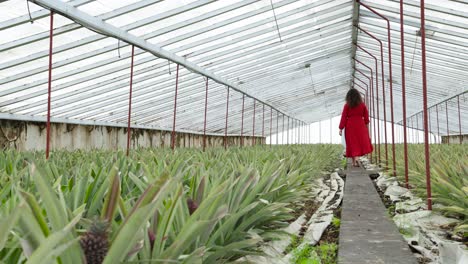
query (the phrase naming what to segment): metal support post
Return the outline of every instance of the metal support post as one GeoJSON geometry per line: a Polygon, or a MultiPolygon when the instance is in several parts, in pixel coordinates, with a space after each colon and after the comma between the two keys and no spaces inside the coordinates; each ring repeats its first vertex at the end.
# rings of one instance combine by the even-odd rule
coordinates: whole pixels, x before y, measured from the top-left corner
{"type": "Polygon", "coordinates": [[[446,113],[446,119],[447,135],[447,144],[450,144],[450,135],[449,126],[448,111],[448,105],[447,101],[445,101],[446,113]]]}
{"type": "Polygon", "coordinates": [[[380,119],[379,98],[379,94],[378,90],[379,86],[378,87],[379,82],[378,69],[378,61],[376,57],[368,51],[357,44],[355,44],[358,48],[367,54],[374,59],[375,65],[375,72],[376,80],[375,85],[376,83],[375,90],[375,99],[373,95],[373,89],[371,95],[375,100],[371,100],[373,101],[374,121],[374,130],[377,126],[377,134],[374,133],[376,137],[375,141],[377,142],[377,147],[376,164],[377,162],[377,155],[378,157],[378,162],[380,165],[381,159],[381,147],[380,149],[381,144],[380,139],[381,141],[380,123],[380,119]],[[377,109],[375,106],[374,101],[376,101],[377,109]],[[375,111],[377,111],[377,115],[375,115],[375,111]],[[377,123],[375,118],[375,117],[377,117],[377,123]]]}
{"type": "Polygon", "coordinates": [[[227,148],[227,140],[228,126],[228,122],[229,104],[229,97],[230,89],[231,88],[227,87],[227,94],[226,107],[225,124],[225,129],[224,146],[226,150],[227,148]]]}
{"type": "Polygon", "coordinates": [[[244,114],[245,98],[245,94],[243,94],[242,101],[242,113],[241,130],[241,139],[240,144],[241,142],[241,147],[243,146],[244,142],[243,130],[244,118],[244,114]]]}
{"type": "Polygon", "coordinates": [[[421,18],[421,31],[422,65],[423,92],[423,100],[424,122],[424,131],[425,147],[426,169],[426,180],[427,198],[428,210],[432,210],[431,183],[430,158],[428,139],[427,104],[427,88],[426,65],[426,58],[425,25],[425,9],[424,5],[425,1],[421,0],[420,6],[421,18]]]}
{"type": "Polygon", "coordinates": [[[52,10],[50,13],[50,22],[49,43],[49,60],[48,81],[48,93],[47,110],[47,114],[46,135],[46,159],[49,159],[50,149],[50,123],[51,101],[51,94],[52,72],[52,66],[53,44],[53,19],[54,13],[52,10]]]}
{"type": "Polygon", "coordinates": [[[204,120],[204,126],[203,143],[203,151],[207,150],[206,149],[206,134],[207,116],[208,98],[208,84],[209,80],[207,77],[206,81],[205,90],[205,103],[204,120]]]}
{"type": "Polygon", "coordinates": [[[279,112],[277,111],[276,128],[276,144],[279,145],[279,112]]]}
{"type": "Polygon", "coordinates": [[[384,130],[385,150],[385,155],[386,165],[388,168],[388,146],[387,133],[387,129],[386,122],[387,124],[386,113],[386,108],[385,89],[384,85],[385,81],[384,67],[383,50],[383,45],[380,39],[379,39],[372,34],[358,26],[356,26],[358,29],[365,33],[378,42],[380,46],[381,60],[381,65],[382,73],[381,71],[382,77],[382,88],[383,108],[384,119],[383,122],[384,130]]]}
{"type": "Polygon", "coordinates": [[[263,111],[262,118],[262,137],[261,142],[262,140],[262,146],[264,143],[263,144],[264,137],[265,121],[265,106],[266,105],[262,104],[263,109],[262,113],[263,111]]]}
{"type": "Polygon", "coordinates": [[[272,136],[273,138],[272,131],[272,122],[273,124],[272,113],[273,110],[270,106],[270,140],[269,144],[270,142],[270,148],[272,144],[272,136]]]}
{"type": "Polygon", "coordinates": [[[461,96],[457,96],[458,111],[459,125],[459,130],[460,138],[459,140],[461,145],[463,142],[463,138],[461,124],[461,115],[460,106],[460,102],[459,97],[461,96]]]}
{"type": "Polygon", "coordinates": [[[171,136],[171,147],[173,151],[175,148],[175,132],[176,122],[177,104],[178,87],[179,71],[179,64],[177,64],[176,73],[176,82],[174,102],[174,106],[173,121],[173,128],[171,136]]]}
{"type": "Polygon", "coordinates": [[[439,145],[441,142],[440,129],[439,120],[438,105],[436,105],[436,114],[437,130],[437,135],[439,139],[439,143],[438,141],[439,145]]]}
{"type": "Polygon", "coordinates": [[[131,120],[132,92],[133,79],[134,63],[134,45],[132,45],[131,56],[131,61],[130,80],[129,100],[128,117],[127,136],[127,150],[126,155],[129,156],[130,147],[131,135],[131,120]]]}
{"type": "Polygon", "coordinates": [[[253,118],[253,124],[252,139],[252,146],[255,146],[256,145],[255,132],[255,122],[256,106],[256,101],[254,98],[254,103],[253,118]]]}
{"type": "MultiPolygon", "coordinates": [[[[372,12],[380,17],[386,21],[387,25],[388,53],[388,57],[389,73],[390,81],[389,79],[390,95],[390,102],[391,118],[391,122],[392,140],[393,168],[394,176],[396,176],[395,144],[394,125],[394,113],[393,108],[394,110],[393,99],[393,84],[392,69],[391,46],[391,28],[389,19],[372,8],[363,3],[362,4],[359,0],[358,3],[365,7],[372,12]]],[[[387,158],[387,168],[388,166],[388,156],[386,156],[387,158]]],[[[383,59],[382,62],[383,64],[383,59]]]]}
{"type": "Polygon", "coordinates": [[[405,184],[406,188],[409,188],[409,179],[408,154],[406,122],[407,115],[406,112],[406,92],[405,69],[405,62],[404,39],[404,19],[403,0],[400,0],[400,33],[401,43],[400,47],[401,51],[401,60],[402,90],[402,98],[403,120],[404,120],[403,125],[403,134],[404,156],[404,164],[405,184]]]}

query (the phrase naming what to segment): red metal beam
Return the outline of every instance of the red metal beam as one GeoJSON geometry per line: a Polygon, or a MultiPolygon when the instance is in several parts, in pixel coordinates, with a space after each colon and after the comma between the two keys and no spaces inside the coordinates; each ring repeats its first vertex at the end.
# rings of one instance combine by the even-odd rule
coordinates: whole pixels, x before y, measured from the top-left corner
{"type": "Polygon", "coordinates": [[[460,102],[459,97],[461,96],[457,96],[458,109],[459,125],[459,130],[460,138],[459,140],[461,145],[463,142],[463,138],[461,124],[461,115],[460,106],[460,102]]]}
{"type": "MultiPolygon", "coordinates": [[[[371,74],[371,79],[370,96],[368,102],[368,106],[370,109],[370,111],[368,112],[372,113],[373,121],[373,125],[371,121],[371,123],[374,131],[373,136],[370,137],[375,141],[376,132],[375,123],[375,114],[373,92],[373,72],[372,68],[367,65],[359,60],[355,58],[353,59],[365,67],[370,70],[371,74]]],[[[371,157],[371,161],[373,160],[372,158],[373,156],[371,152],[370,157],[371,157]]],[[[370,128],[370,132],[372,136],[372,128],[370,128]]],[[[374,149],[376,147],[374,142],[374,149]]]]}
{"type": "Polygon", "coordinates": [[[437,104],[436,107],[436,113],[437,129],[437,134],[439,138],[440,136],[439,140],[439,144],[441,143],[440,130],[439,121],[438,106],[437,104]]]}
{"type": "Polygon", "coordinates": [[[254,104],[253,119],[253,124],[252,139],[252,146],[255,146],[256,142],[255,135],[255,119],[256,105],[256,101],[254,98],[254,104]]]}
{"type": "MultiPolygon", "coordinates": [[[[406,93],[405,70],[405,61],[404,38],[404,17],[403,0],[400,0],[400,38],[401,60],[402,92],[402,100],[403,120],[406,120],[406,93]]],[[[408,156],[407,135],[406,122],[403,122],[403,133],[404,155],[404,166],[405,182],[406,188],[409,188],[409,173],[408,156]]]]}
{"type": "Polygon", "coordinates": [[[206,132],[207,116],[208,98],[208,84],[209,80],[210,79],[206,78],[205,93],[205,103],[204,120],[204,126],[203,143],[203,151],[207,150],[206,149],[206,132]]]}
{"type": "Polygon", "coordinates": [[[128,117],[127,136],[127,151],[126,155],[129,156],[130,147],[131,135],[131,116],[132,96],[132,89],[133,81],[134,61],[134,45],[132,45],[131,58],[131,62],[130,79],[130,83],[129,100],[128,117]]]}
{"type": "Polygon", "coordinates": [[[361,79],[356,76],[353,77],[362,83],[366,86],[366,90],[365,88],[366,92],[369,88],[368,84],[365,82],[361,80],[363,79],[361,79]]]}
{"type": "Polygon", "coordinates": [[[49,60],[48,81],[48,93],[47,110],[47,114],[46,135],[46,159],[49,159],[50,149],[50,123],[51,101],[51,94],[52,72],[52,66],[53,44],[53,17],[54,13],[52,10],[50,13],[50,22],[49,43],[49,60]]]}
{"type": "Polygon", "coordinates": [[[277,120],[276,124],[277,122],[276,129],[276,143],[278,146],[279,142],[279,113],[277,110],[277,118],[276,122],[277,120]]]}
{"type": "Polygon", "coordinates": [[[263,112],[262,117],[262,140],[261,138],[262,142],[262,146],[263,144],[264,137],[265,121],[265,106],[266,105],[262,104],[263,111],[261,112],[263,112]]]}
{"type": "Polygon", "coordinates": [[[244,116],[244,112],[245,98],[245,94],[243,94],[242,101],[242,113],[241,130],[241,148],[243,145],[244,141],[243,132],[244,116]]]}
{"type": "MultiPolygon", "coordinates": [[[[373,107],[374,115],[373,113],[374,119],[374,130],[376,126],[377,128],[377,132],[376,137],[377,147],[376,164],[377,162],[377,155],[378,157],[378,162],[380,165],[381,159],[381,151],[380,144],[381,146],[380,137],[380,119],[379,98],[379,94],[378,90],[379,86],[378,87],[379,82],[378,69],[378,61],[376,57],[367,50],[363,48],[359,45],[355,44],[358,48],[367,54],[374,59],[375,65],[376,87],[375,85],[376,92],[375,96],[375,100],[373,100],[373,107]],[[375,121],[375,117],[377,117],[377,124],[375,124],[376,120],[375,121]],[[374,101],[376,101],[377,109],[375,106],[374,101]],[[377,111],[377,115],[375,115],[375,111],[377,111]]],[[[372,97],[373,95],[373,89],[372,91],[372,97]]]]}
{"type": "Polygon", "coordinates": [[[445,101],[446,113],[446,118],[447,134],[447,144],[450,144],[450,136],[449,138],[450,134],[449,128],[448,113],[448,106],[447,101],[445,101]]]}
{"type": "Polygon", "coordinates": [[[173,151],[175,148],[175,134],[176,122],[177,104],[178,88],[179,70],[179,64],[177,64],[176,73],[176,84],[175,91],[174,104],[173,123],[173,128],[171,136],[171,147],[173,151]]]}
{"type": "MultiPolygon", "coordinates": [[[[390,95],[390,99],[391,121],[392,139],[393,173],[395,177],[396,175],[395,148],[395,144],[394,121],[394,113],[393,108],[394,110],[393,97],[393,88],[392,83],[393,85],[392,69],[391,46],[391,28],[389,19],[385,16],[381,14],[369,6],[365,4],[358,0],[358,3],[366,8],[386,21],[387,25],[388,59],[389,59],[388,63],[389,67],[389,73],[390,81],[389,79],[390,95]]],[[[387,167],[388,165],[388,157],[387,159],[387,167]]]]}
{"type": "Polygon", "coordinates": [[[272,137],[273,139],[272,130],[272,122],[273,124],[272,113],[273,110],[270,106],[270,140],[269,144],[270,142],[270,148],[272,144],[272,137]]]}
{"type": "Polygon", "coordinates": [[[382,41],[366,30],[357,25],[354,26],[356,27],[363,32],[378,42],[380,46],[381,59],[382,79],[382,92],[383,104],[384,124],[384,130],[385,150],[385,155],[386,165],[388,168],[388,148],[387,131],[387,127],[386,122],[387,124],[386,113],[386,109],[385,88],[384,86],[385,82],[384,66],[383,51],[383,46],[382,41]]]}
{"type": "Polygon", "coordinates": [[[354,77],[359,80],[365,84],[366,84],[366,85],[367,89],[365,90],[366,94],[366,98],[368,93],[369,88],[372,88],[372,81],[370,77],[369,76],[358,69],[356,68],[354,68],[355,70],[369,80],[369,84],[371,85],[367,85],[368,84],[364,82],[357,77],[355,75],[354,77]]]}
{"type": "Polygon", "coordinates": [[[227,94],[226,107],[226,111],[225,120],[226,120],[225,125],[225,129],[224,146],[226,150],[227,148],[227,141],[228,125],[228,121],[229,105],[229,97],[230,89],[231,88],[227,87],[227,94]]]}
{"type": "Polygon", "coordinates": [[[423,92],[423,98],[424,120],[424,129],[425,147],[426,169],[426,180],[427,196],[428,210],[432,210],[431,183],[430,158],[429,145],[428,139],[427,102],[427,88],[426,65],[426,58],[425,25],[425,6],[424,8],[425,1],[421,0],[420,6],[421,18],[421,27],[420,31],[421,31],[422,65],[423,92]]]}

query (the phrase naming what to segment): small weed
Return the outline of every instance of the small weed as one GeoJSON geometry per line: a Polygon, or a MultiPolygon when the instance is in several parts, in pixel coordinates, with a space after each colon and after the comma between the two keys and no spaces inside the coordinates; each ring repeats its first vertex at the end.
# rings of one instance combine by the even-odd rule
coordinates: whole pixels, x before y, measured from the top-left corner
{"type": "Polygon", "coordinates": [[[335,217],[334,216],[332,220],[332,224],[335,228],[339,228],[341,223],[341,220],[339,218],[335,217]]]}
{"type": "Polygon", "coordinates": [[[286,254],[290,252],[294,249],[295,249],[299,246],[302,241],[302,238],[298,236],[294,235],[291,235],[291,242],[285,250],[285,252],[286,254]]]}
{"type": "Polygon", "coordinates": [[[347,159],[345,158],[343,158],[341,164],[342,166],[340,167],[345,168],[347,167],[347,159]]]}
{"type": "Polygon", "coordinates": [[[304,246],[295,248],[292,253],[293,256],[292,263],[299,264],[321,264],[320,260],[317,255],[314,251],[314,247],[310,245],[306,245],[304,246]],[[316,256],[312,256],[312,254],[314,255],[316,256]]]}
{"type": "Polygon", "coordinates": [[[337,255],[338,247],[336,243],[328,243],[320,245],[314,247],[309,245],[306,245],[301,248],[297,248],[292,251],[293,256],[292,263],[299,264],[337,264],[337,255]]]}
{"type": "Polygon", "coordinates": [[[394,204],[393,204],[389,206],[388,209],[388,213],[391,217],[395,216],[395,209],[396,209],[394,204]]]}
{"type": "Polygon", "coordinates": [[[399,228],[399,231],[403,236],[408,237],[412,236],[413,234],[410,229],[404,228],[399,228]]]}
{"type": "Polygon", "coordinates": [[[320,259],[322,264],[333,264],[337,263],[337,257],[338,245],[335,243],[327,243],[317,246],[316,249],[315,249],[320,259]]]}

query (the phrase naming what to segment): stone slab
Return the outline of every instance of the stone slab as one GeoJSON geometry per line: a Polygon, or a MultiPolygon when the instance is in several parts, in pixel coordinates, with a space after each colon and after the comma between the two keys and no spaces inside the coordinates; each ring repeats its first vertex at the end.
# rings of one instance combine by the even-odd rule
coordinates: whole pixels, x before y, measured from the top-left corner
{"type": "Polygon", "coordinates": [[[411,252],[395,224],[391,219],[374,186],[372,180],[368,177],[369,172],[361,168],[348,167],[345,188],[342,210],[341,219],[338,260],[338,264],[361,264],[365,263],[380,264],[417,264],[416,258],[411,252]]]}

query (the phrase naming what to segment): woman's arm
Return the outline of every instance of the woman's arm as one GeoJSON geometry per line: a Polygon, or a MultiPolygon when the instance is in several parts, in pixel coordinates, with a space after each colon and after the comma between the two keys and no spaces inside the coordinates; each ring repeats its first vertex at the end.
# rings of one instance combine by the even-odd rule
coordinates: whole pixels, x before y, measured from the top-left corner
{"type": "Polygon", "coordinates": [[[341,135],[343,128],[347,127],[346,126],[347,120],[347,116],[348,106],[346,103],[343,108],[343,109],[340,122],[339,127],[340,130],[339,133],[341,135]]]}
{"type": "Polygon", "coordinates": [[[365,124],[368,125],[370,121],[369,118],[368,110],[365,104],[363,104],[364,110],[363,116],[364,118],[365,124]]]}

